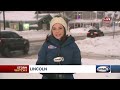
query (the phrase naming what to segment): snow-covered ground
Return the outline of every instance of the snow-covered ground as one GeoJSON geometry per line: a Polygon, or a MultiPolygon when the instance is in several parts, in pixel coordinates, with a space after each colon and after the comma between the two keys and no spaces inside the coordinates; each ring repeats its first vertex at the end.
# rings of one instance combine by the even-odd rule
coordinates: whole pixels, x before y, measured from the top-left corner
{"type": "MultiPolygon", "coordinates": [[[[85,52],[101,54],[106,55],[111,55],[120,56],[119,54],[120,52],[120,35],[118,35],[114,37],[114,40],[112,36],[107,36],[92,38],[87,38],[83,40],[80,40],[76,41],[76,42],[79,47],[81,51],[85,52]]],[[[120,78],[120,74],[118,73],[105,73],[85,74],[81,73],[83,74],[74,74],[75,79],[116,79],[120,78]]],[[[12,64],[10,65],[17,64],[21,64],[34,65],[37,59],[36,58],[34,59],[15,58],[0,58],[0,62],[1,66],[3,64],[12,64]]],[[[21,74],[11,73],[0,73],[0,77],[1,79],[3,78],[7,79],[11,78],[22,79],[20,78],[25,79],[40,79],[42,75],[38,74],[27,74],[19,73],[21,74]]],[[[92,59],[82,58],[82,64],[87,65],[85,64],[89,65],[102,64],[107,64],[120,65],[120,60],[118,59],[108,59],[98,60],[92,59]]],[[[45,38],[45,34],[46,35],[50,32],[46,31],[18,31],[19,34],[29,39],[39,39],[37,38],[41,39],[45,38]]],[[[70,33],[74,33],[77,31],[75,30],[70,33]]],[[[80,29],[81,34],[83,32],[84,34],[84,31],[81,31],[80,29]]],[[[108,29],[107,31],[109,31],[108,29]]]]}
{"type": "Polygon", "coordinates": [[[40,31],[35,30],[31,30],[21,31],[17,31],[13,29],[7,28],[5,29],[7,30],[0,30],[3,31],[12,31],[17,33],[27,39],[29,39],[29,41],[40,40],[44,40],[49,33],[49,31],[47,30],[38,30],[40,31]]]}
{"type": "MultiPolygon", "coordinates": [[[[16,32],[25,38],[29,39],[31,41],[37,40],[41,40],[45,39],[48,34],[50,33],[49,30],[40,30],[36,31],[38,30],[33,30],[19,31],[13,30],[15,29],[6,28],[6,30],[10,31],[8,30],[16,32]]],[[[70,29],[70,34],[74,36],[81,36],[85,35],[86,37],[88,30],[92,29],[92,27],[87,27],[89,28],[82,28],[70,29]]],[[[113,27],[101,27],[100,30],[102,30],[104,33],[109,32],[113,32],[113,27]]],[[[115,30],[116,31],[120,31],[120,27],[117,27],[116,25],[115,30]]]]}
{"type": "Polygon", "coordinates": [[[78,45],[81,51],[86,52],[99,54],[106,55],[120,56],[120,49],[119,51],[120,47],[120,35],[116,35],[113,40],[113,36],[107,36],[101,37],[91,38],[87,38],[84,40],[77,40],[76,42],[78,45]]]}
{"type": "MultiPolygon", "coordinates": [[[[92,29],[93,29],[93,27],[90,27],[86,28],[81,28],[71,29],[70,31],[72,35],[86,35],[89,30],[92,29]]],[[[99,29],[105,33],[109,32],[113,32],[114,31],[114,27],[106,27],[104,26],[99,29]]],[[[120,31],[120,27],[116,26],[115,27],[115,31],[120,31]]]]}

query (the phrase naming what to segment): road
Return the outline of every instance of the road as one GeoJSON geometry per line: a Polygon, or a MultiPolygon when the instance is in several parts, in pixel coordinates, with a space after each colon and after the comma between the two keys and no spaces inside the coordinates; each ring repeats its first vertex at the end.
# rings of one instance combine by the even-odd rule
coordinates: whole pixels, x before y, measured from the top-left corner
{"type": "Polygon", "coordinates": [[[116,35],[120,35],[120,31],[117,31],[113,32],[108,32],[104,33],[106,37],[107,36],[113,36],[113,34],[116,35]]]}

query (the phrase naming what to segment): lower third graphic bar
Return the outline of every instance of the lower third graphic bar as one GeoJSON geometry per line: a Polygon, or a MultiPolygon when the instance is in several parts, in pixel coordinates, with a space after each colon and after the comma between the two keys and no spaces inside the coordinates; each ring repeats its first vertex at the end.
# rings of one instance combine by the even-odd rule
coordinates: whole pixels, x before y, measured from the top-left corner
{"type": "Polygon", "coordinates": [[[120,65],[111,65],[111,73],[120,73],[120,65]]]}

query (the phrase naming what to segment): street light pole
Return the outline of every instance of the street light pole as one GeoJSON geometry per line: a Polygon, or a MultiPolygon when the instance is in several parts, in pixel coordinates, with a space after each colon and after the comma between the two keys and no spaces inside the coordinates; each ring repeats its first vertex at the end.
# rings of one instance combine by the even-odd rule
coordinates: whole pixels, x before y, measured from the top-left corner
{"type": "MultiPolygon", "coordinates": [[[[39,25],[38,21],[38,17],[39,19],[38,14],[40,12],[36,11],[37,13],[37,24],[39,27],[38,23],[39,25]]],[[[38,32],[38,27],[37,30],[38,32]]]]}
{"type": "Polygon", "coordinates": [[[3,15],[4,27],[4,31],[5,29],[5,25],[6,27],[5,22],[5,11],[3,11],[3,15]]]}
{"type": "Polygon", "coordinates": [[[2,12],[0,10],[0,32],[1,30],[1,14],[2,12]]]}
{"type": "Polygon", "coordinates": [[[115,28],[115,21],[113,21],[113,27],[114,25],[113,30],[113,38],[114,40],[115,28]]]}
{"type": "Polygon", "coordinates": [[[116,11],[114,12],[113,21],[113,38],[114,40],[115,28],[115,15],[116,11]]]}

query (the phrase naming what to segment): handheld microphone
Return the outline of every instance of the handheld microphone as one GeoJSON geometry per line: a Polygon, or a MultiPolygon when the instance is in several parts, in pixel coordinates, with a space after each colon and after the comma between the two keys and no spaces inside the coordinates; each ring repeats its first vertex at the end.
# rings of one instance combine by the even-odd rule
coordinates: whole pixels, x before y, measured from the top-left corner
{"type": "Polygon", "coordinates": [[[56,57],[55,59],[54,57],[54,62],[60,63],[60,62],[64,61],[64,57],[56,57]]]}

